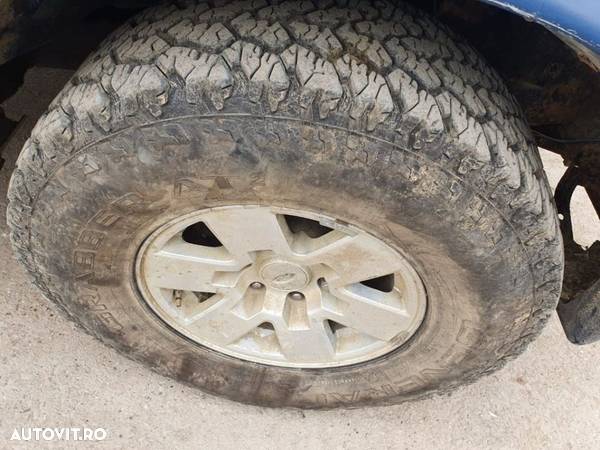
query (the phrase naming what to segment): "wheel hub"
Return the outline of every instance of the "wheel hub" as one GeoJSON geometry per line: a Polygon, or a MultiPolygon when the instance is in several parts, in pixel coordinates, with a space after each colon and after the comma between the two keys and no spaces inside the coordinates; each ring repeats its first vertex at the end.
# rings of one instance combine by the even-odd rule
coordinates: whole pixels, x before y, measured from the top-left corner
{"type": "Polygon", "coordinates": [[[136,264],[137,283],[144,300],[165,323],[198,344],[238,358],[265,364],[289,367],[329,367],[342,366],[370,360],[398,348],[419,328],[425,312],[426,294],[420,278],[408,262],[397,250],[357,227],[339,224],[332,218],[303,211],[254,206],[232,206],[204,210],[177,219],[161,227],[149,236],[140,249],[136,264]]]}
{"type": "Polygon", "coordinates": [[[290,261],[276,259],[269,260],[262,264],[259,273],[266,286],[275,289],[286,291],[297,291],[303,289],[307,285],[310,280],[310,271],[300,265],[290,261]]]}

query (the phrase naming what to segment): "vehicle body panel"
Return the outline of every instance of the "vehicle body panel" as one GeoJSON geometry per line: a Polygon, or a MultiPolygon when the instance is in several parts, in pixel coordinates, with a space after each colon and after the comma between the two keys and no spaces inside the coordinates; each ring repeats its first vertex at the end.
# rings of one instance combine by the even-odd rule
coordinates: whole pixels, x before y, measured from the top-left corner
{"type": "Polygon", "coordinates": [[[600,1],[596,0],[482,0],[483,2],[500,7],[522,16],[526,19],[543,25],[554,33],[568,36],[583,44],[597,55],[600,55],[600,1]]]}

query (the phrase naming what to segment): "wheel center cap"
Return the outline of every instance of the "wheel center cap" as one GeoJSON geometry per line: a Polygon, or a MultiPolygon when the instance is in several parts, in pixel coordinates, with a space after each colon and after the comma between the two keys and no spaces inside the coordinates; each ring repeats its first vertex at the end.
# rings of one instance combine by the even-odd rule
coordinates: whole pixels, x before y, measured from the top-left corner
{"type": "Polygon", "coordinates": [[[308,283],[310,279],[310,275],[307,269],[298,264],[283,260],[269,260],[262,265],[260,271],[260,275],[266,285],[275,289],[286,291],[295,291],[304,288],[308,283]]]}

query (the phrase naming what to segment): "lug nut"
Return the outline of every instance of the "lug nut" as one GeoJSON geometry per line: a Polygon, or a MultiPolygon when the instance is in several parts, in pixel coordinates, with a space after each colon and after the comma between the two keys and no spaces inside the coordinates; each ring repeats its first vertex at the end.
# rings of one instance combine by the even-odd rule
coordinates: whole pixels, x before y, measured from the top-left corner
{"type": "Polygon", "coordinates": [[[304,295],[300,292],[291,292],[289,295],[291,299],[296,300],[300,300],[304,299],[304,295]]]}
{"type": "Polygon", "coordinates": [[[253,289],[259,289],[263,288],[264,285],[260,282],[256,281],[250,284],[250,287],[253,289]]]}

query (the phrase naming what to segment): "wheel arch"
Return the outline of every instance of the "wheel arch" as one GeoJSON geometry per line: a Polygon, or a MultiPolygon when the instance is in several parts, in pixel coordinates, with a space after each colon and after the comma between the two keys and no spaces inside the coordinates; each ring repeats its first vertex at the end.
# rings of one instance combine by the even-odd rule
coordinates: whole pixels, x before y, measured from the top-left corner
{"type": "Polygon", "coordinates": [[[594,0],[583,0],[575,2],[568,2],[564,0],[479,0],[491,5],[499,7],[522,17],[527,21],[539,23],[563,40],[578,53],[582,51],[596,68],[600,68],[600,29],[594,19],[600,14],[600,4],[594,0]]]}

